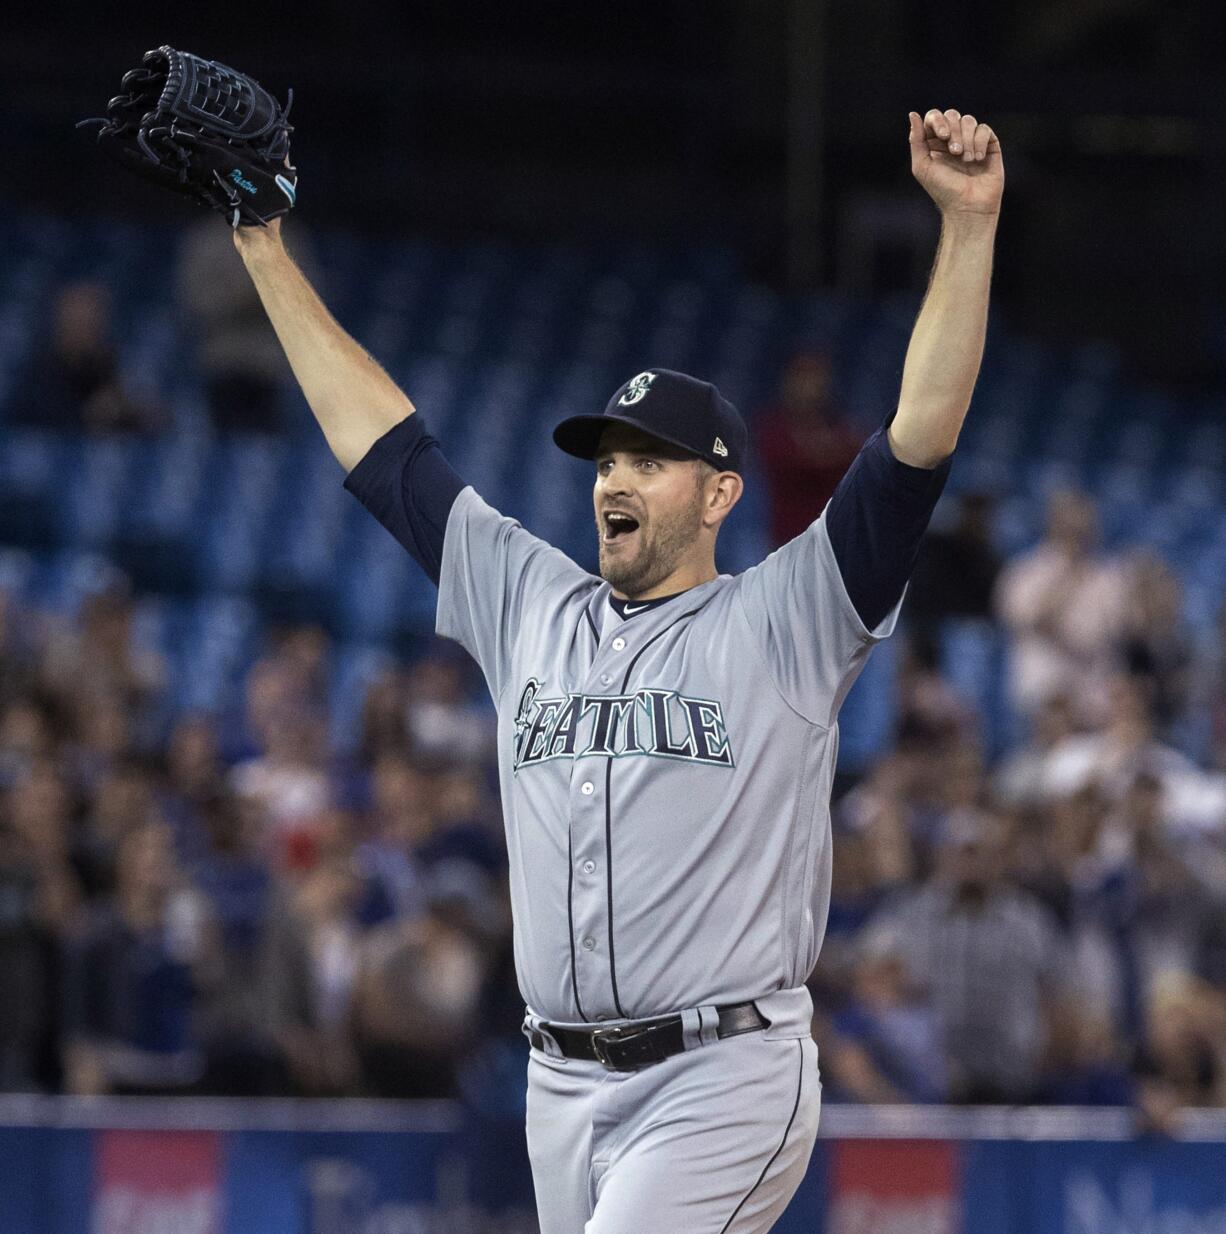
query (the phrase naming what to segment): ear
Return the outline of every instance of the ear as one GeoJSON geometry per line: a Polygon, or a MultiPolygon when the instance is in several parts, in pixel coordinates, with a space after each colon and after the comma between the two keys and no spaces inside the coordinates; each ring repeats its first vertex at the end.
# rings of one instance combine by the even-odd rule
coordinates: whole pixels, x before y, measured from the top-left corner
{"type": "Polygon", "coordinates": [[[718,528],[739,500],[743,492],[744,485],[741,476],[734,472],[727,471],[716,473],[708,479],[703,519],[704,525],[718,528]]]}

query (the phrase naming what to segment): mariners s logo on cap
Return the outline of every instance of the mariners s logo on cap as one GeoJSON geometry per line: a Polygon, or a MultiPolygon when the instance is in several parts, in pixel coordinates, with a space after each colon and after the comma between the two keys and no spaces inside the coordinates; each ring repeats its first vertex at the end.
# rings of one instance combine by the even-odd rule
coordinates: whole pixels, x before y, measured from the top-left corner
{"type": "Polygon", "coordinates": [[[618,400],[619,405],[631,405],[637,403],[645,396],[656,376],[654,372],[646,371],[635,376],[630,382],[626,391],[618,400]]]}

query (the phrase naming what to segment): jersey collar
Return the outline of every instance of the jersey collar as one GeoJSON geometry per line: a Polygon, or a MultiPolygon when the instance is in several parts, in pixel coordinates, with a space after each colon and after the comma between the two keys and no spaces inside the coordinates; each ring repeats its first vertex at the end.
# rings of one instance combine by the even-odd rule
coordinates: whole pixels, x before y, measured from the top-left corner
{"type": "Polygon", "coordinates": [[[625,600],[616,598],[610,591],[608,598],[609,605],[623,620],[627,620],[639,614],[660,606],[685,593],[684,591],[644,601],[625,600]]]}

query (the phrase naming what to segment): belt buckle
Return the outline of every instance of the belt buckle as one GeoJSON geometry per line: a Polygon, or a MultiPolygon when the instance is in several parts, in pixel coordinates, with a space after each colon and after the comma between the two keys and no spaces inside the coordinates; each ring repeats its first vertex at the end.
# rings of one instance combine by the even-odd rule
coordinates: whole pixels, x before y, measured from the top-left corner
{"type": "Polygon", "coordinates": [[[614,1027],[593,1030],[591,1034],[592,1049],[597,1059],[606,1070],[619,1071],[631,1071],[639,1069],[634,1066],[628,1067],[620,1065],[612,1059],[608,1052],[607,1043],[629,1039],[641,1034],[645,1030],[625,1027],[614,1027]]]}

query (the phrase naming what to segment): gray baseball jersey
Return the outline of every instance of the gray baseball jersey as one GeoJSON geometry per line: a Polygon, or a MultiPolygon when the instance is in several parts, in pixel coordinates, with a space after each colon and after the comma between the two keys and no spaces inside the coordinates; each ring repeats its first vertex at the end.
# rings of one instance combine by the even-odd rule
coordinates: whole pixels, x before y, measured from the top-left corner
{"type": "Polygon", "coordinates": [[[873,631],[866,630],[844,586],[823,518],[756,567],[700,585],[660,605],[623,619],[609,604],[610,586],[487,505],[472,488],[464,488],[450,509],[442,555],[437,631],[461,643],[479,662],[497,707],[499,770],[508,848],[518,976],[530,1013],[560,1023],[637,1019],[801,989],[820,951],[829,901],[831,870],[830,793],[838,746],[837,711],[874,643],[892,632],[898,605],[873,631]]]}

